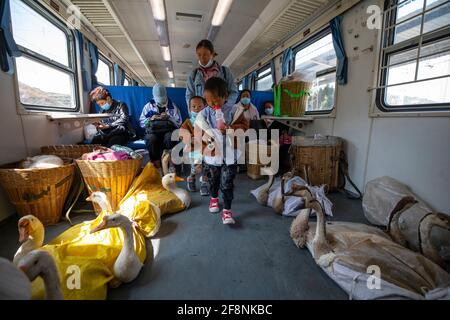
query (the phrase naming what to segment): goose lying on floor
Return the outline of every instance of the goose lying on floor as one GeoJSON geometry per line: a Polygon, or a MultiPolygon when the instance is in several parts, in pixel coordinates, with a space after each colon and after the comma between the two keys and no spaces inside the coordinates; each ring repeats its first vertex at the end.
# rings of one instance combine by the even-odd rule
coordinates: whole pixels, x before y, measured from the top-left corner
{"type": "Polygon", "coordinates": [[[41,248],[43,244],[45,235],[45,230],[43,225],[39,219],[32,215],[27,216],[23,217],[18,221],[19,241],[21,244],[14,257],[13,262],[16,266],[22,258],[30,252],[37,249],[41,248]]]}
{"type": "Polygon", "coordinates": [[[133,223],[127,217],[120,214],[113,214],[108,216],[104,216],[102,221],[98,226],[91,230],[91,233],[95,233],[110,228],[121,228],[124,234],[124,242],[123,247],[113,266],[114,276],[121,282],[128,283],[134,280],[139,274],[143,266],[135,251],[135,246],[133,230],[133,223]]]}
{"type": "Polygon", "coordinates": [[[31,282],[40,276],[44,282],[46,297],[47,300],[62,300],[63,296],[61,291],[59,275],[55,262],[51,256],[46,251],[34,250],[21,258],[17,267],[6,259],[0,258],[0,300],[30,300],[32,295],[31,288],[31,282]]]}
{"type": "Polygon", "coordinates": [[[177,187],[176,183],[179,182],[183,182],[184,180],[183,178],[177,177],[175,173],[172,173],[165,175],[162,180],[162,184],[164,188],[168,191],[172,192],[183,204],[186,210],[190,207],[191,203],[191,198],[188,192],[184,189],[177,187]]]}
{"type": "Polygon", "coordinates": [[[290,233],[295,244],[300,247],[306,246],[319,266],[348,293],[358,299],[396,298],[423,299],[436,290],[450,286],[450,275],[432,261],[421,255],[394,243],[386,233],[374,227],[356,223],[338,222],[326,223],[323,209],[316,199],[312,199],[306,205],[317,212],[317,223],[309,222],[309,218],[306,214],[300,215],[292,223],[290,233]],[[371,275],[370,268],[375,266],[380,269],[381,290],[369,290],[366,283],[371,275]]]}

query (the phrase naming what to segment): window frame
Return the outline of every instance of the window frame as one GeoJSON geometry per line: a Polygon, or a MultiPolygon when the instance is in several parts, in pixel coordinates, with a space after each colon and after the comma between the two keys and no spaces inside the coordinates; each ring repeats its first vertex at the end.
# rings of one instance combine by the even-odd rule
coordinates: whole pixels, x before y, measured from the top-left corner
{"type": "Polygon", "coordinates": [[[64,22],[42,5],[34,1],[28,0],[18,0],[25,4],[54,26],[62,31],[66,36],[67,41],[68,63],[68,67],[56,61],[50,59],[43,55],[32,50],[17,44],[17,46],[23,57],[51,68],[73,76],[73,97],[74,95],[75,108],[62,108],[56,107],[35,105],[24,103],[21,100],[19,82],[16,61],[17,58],[14,58],[14,64],[16,71],[14,74],[16,82],[16,90],[17,100],[22,107],[27,111],[56,112],[68,112],[70,113],[79,112],[81,108],[80,99],[80,94],[78,68],[78,60],[77,49],[79,45],[74,33],[64,22]]]}
{"type": "MultiPolygon", "coordinates": [[[[98,81],[98,78],[97,80],[98,84],[104,86],[113,86],[114,84],[115,79],[114,74],[114,63],[106,57],[106,55],[99,51],[99,62],[101,61],[108,66],[109,70],[109,76],[110,84],[105,84],[98,81]]],[[[98,74],[94,75],[97,76],[97,75],[98,74]]]]}
{"type": "MultiPolygon", "coordinates": [[[[257,85],[258,81],[267,77],[270,75],[272,79],[272,88],[275,83],[275,81],[274,76],[272,68],[272,63],[270,62],[261,67],[256,71],[257,73],[255,78],[253,81],[253,87],[255,91],[258,91],[257,85]],[[267,70],[269,70],[269,74],[266,74],[262,76],[259,75],[267,70]]],[[[270,90],[264,90],[267,92],[270,90]]],[[[272,90],[272,89],[273,88],[269,89],[272,90]]]]}
{"type": "MultiPolygon", "coordinates": [[[[447,38],[450,39],[450,26],[440,28],[424,34],[419,29],[419,34],[416,36],[398,43],[394,44],[394,37],[396,29],[396,16],[399,3],[399,0],[396,0],[395,9],[389,9],[392,5],[390,0],[384,0],[384,12],[390,10],[386,18],[382,20],[381,37],[379,44],[380,51],[377,65],[378,69],[378,74],[375,91],[375,106],[383,113],[390,114],[401,113],[399,114],[412,113],[446,112],[450,111],[450,102],[444,103],[440,103],[413,105],[403,105],[391,106],[386,103],[387,89],[387,79],[389,71],[388,61],[390,56],[412,50],[422,48],[427,45],[447,38]],[[389,50],[384,49],[389,46],[389,50]],[[390,28],[388,32],[385,29],[390,28]],[[422,37],[422,43],[420,40],[422,37]],[[385,36],[386,33],[389,35],[385,36]]],[[[421,12],[400,22],[404,23],[411,20],[414,20],[414,16],[418,17],[422,17],[421,25],[423,25],[423,20],[426,13],[448,3],[443,1],[443,3],[432,7],[429,11],[422,8],[421,12]]],[[[428,81],[426,79],[407,83],[418,83],[428,81]]],[[[419,56],[416,60],[417,64],[423,57],[419,56]]],[[[405,1],[407,0],[400,0],[400,4],[405,1]]],[[[427,2],[424,0],[425,6],[427,2]]],[[[402,85],[403,83],[397,84],[402,85]]]]}
{"type": "MultiPolygon", "coordinates": [[[[289,73],[291,74],[295,72],[296,58],[297,54],[303,49],[331,34],[331,28],[328,26],[313,34],[313,35],[304,41],[294,47],[293,48],[293,59],[289,66],[289,73]]],[[[333,108],[328,110],[318,111],[306,111],[304,115],[331,115],[335,112],[337,104],[337,96],[338,88],[337,79],[335,79],[335,84],[334,101],[333,108]]],[[[319,72],[321,76],[327,75],[332,73],[336,74],[337,67],[326,69],[322,70],[324,71],[319,72]]]]}
{"type": "Polygon", "coordinates": [[[128,81],[128,86],[133,86],[132,78],[126,73],[125,74],[125,81],[128,81]]]}

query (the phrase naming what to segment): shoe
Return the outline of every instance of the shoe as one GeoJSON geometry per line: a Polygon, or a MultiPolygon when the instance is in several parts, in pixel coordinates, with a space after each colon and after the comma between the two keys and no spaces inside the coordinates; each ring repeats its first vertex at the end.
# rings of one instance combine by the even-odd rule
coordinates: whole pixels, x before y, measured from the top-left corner
{"type": "Polygon", "coordinates": [[[189,176],[187,179],[187,189],[191,192],[195,192],[197,191],[196,186],[196,181],[195,176],[189,176]]]}
{"type": "Polygon", "coordinates": [[[212,213],[218,213],[220,210],[219,203],[219,199],[217,198],[211,198],[209,207],[209,211],[212,213]]]}
{"type": "Polygon", "coordinates": [[[210,195],[209,188],[207,183],[202,182],[200,188],[200,195],[203,196],[208,196],[210,195]]]}
{"type": "Polygon", "coordinates": [[[230,225],[235,224],[235,220],[233,218],[233,213],[229,210],[223,210],[222,215],[222,220],[224,225],[230,225]]]}

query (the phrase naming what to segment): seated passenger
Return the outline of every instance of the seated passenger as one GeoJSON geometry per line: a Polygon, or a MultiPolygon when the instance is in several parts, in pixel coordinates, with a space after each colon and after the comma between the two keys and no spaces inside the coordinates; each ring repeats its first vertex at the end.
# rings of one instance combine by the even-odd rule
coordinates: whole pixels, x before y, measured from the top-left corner
{"type": "Polygon", "coordinates": [[[240,99],[240,101],[235,105],[238,107],[243,107],[244,109],[244,116],[249,123],[253,120],[259,120],[260,116],[258,111],[251,101],[251,93],[249,90],[245,89],[241,92],[240,99]]]}
{"type": "Polygon", "coordinates": [[[177,143],[176,141],[172,141],[172,132],[180,127],[182,119],[181,114],[177,106],[168,98],[166,88],[160,84],[156,84],[153,88],[153,98],[148,104],[144,106],[140,119],[140,126],[147,131],[145,138],[147,148],[152,162],[157,168],[161,168],[161,158],[164,150],[171,150],[177,143]]]}
{"type": "Polygon", "coordinates": [[[135,132],[130,122],[128,106],[124,103],[113,99],[109,91],[102,87],[98,87],[90,93],[90,98],[102,109],[101,113],[113,114],[113,115],[109,118],[93,124],[96,126],[98,132],[91,141],[92,144],[99,144],[106,147],[110,147],[114,145],[121,145],[126,146],[130,139],[135,138],[135,132]]]}

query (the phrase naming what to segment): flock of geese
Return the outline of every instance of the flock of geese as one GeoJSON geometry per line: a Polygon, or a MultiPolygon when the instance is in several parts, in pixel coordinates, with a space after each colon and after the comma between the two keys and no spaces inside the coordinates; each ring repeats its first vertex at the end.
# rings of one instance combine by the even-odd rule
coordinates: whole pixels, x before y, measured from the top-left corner
{"type": "MultiPolygon", "coordinates": [[[[58,269],[52,256],[44,250],[40,250],[44,244],[45,230],[41,222],[35,217],[30,215],[21,218],[18,223],[19,239],[21,246],[17,251],[12,262],[0,257],[0,300],[30,300],[32,295],[31,283],[39,276],[43,279],[46,293],[46,300],[59,300],[63,299],[58,269]]],[[[104,217],[101,223],[90,231],[94,233],[111,228],[120,228],[124,235],[124,241],[122,249],[113,266],[113,272],[116,279],[122,283],[128,283],[134,280],[139,274],[143,266],[135,251],[135,245],[133,233],[133,222],[127,217],[119,213],[113,213],[104,217]]],[[[183,203],[186,209],[191,205],[191,199],[188,192],[176,186],[176,183],[181,180],[173,172],[162,177],[162,184],[165,189],[175,194],[183,203]]],[[[94,192],[86,199],[99,205],[106,212],[112,212],[110,204],[105,194],[101,192],[94,192]]]]}

